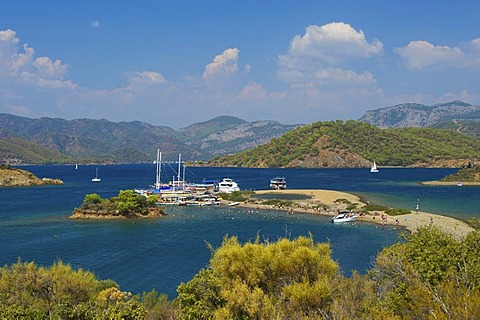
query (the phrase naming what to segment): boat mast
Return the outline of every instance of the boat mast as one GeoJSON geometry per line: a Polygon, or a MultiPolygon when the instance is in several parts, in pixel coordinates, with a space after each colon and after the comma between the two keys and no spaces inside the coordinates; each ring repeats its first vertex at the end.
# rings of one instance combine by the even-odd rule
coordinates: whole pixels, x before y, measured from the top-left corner
{"type": "Polygon", "coordinates": [[[160,189],[161,185],[161,154],[158,148],[157,150],[157,158],[156,165],[157,163],[156,172],[156,177],[155,188],[160,189]]]}
{"type": "Polygon", "coordinates": [[[180,187],[181,170],[181,154],[179,154],[178,167],[177,176],[177,180],[180,187]]]}
{"type": "Polygon", "coordinates": [[[184,164],[183,169],[183,176],[182,180],[183,178],[182,185],[183,190],[185,187],[185,169],[186,169],[184,164]]]}

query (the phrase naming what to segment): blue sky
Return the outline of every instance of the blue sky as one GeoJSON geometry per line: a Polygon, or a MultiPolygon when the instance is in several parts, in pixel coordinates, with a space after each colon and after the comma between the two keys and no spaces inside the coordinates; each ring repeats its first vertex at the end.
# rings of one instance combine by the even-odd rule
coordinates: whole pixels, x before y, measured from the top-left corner
{"type": "Polygon", "coordinates": [[[43,117],[107,119],[113,121],[140,121],[177,128],[223,115],[232,115],[247,120],[273,120],[289,124],[341,119],[358,119],[365,111],[407,102],[431,104],[460,100],[476,105],[480,104],[480,1],[324,1],[320,0],[236,1],[183,0],[171,1],[31,1],[6,1],[0,3],[0,112],[35,118],[43,117]]]}

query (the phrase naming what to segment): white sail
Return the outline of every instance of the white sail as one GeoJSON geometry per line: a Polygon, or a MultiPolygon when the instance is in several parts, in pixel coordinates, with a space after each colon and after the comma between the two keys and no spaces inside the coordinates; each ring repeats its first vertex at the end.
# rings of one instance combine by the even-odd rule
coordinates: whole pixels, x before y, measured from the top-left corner
{"type": "Polygon", "coordinates": [[[379,172],[376,165],[375,161],[374,161],[371,168],[370,172],[379,172]]]}

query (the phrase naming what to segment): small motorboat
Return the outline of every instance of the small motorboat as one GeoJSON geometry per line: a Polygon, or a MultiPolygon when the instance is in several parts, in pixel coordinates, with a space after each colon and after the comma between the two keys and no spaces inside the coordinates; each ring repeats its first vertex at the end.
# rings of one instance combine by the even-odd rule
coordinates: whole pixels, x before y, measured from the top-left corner
{"type": "Polygon", "coordinates": [[[348,212],[340,212],[340,213],[335,216],[336,217],[331,218],[331,220],[333,223],[346,222],[355,222],[359,215],[354,213],[348,212]]]}

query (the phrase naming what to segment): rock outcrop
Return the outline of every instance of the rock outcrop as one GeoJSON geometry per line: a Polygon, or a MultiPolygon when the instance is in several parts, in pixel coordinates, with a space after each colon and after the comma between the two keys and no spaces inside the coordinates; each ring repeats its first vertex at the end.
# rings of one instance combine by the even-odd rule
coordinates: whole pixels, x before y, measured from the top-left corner
{"type": "Polygon", "coordinates": [[[63,184],[63,181],[59,179],[45,178],[40,179],[30,172],[25,170],[13,168],[2,168],[0,171],[0,187],[30,186],[35,186],[56,185],[63,184]]]}

